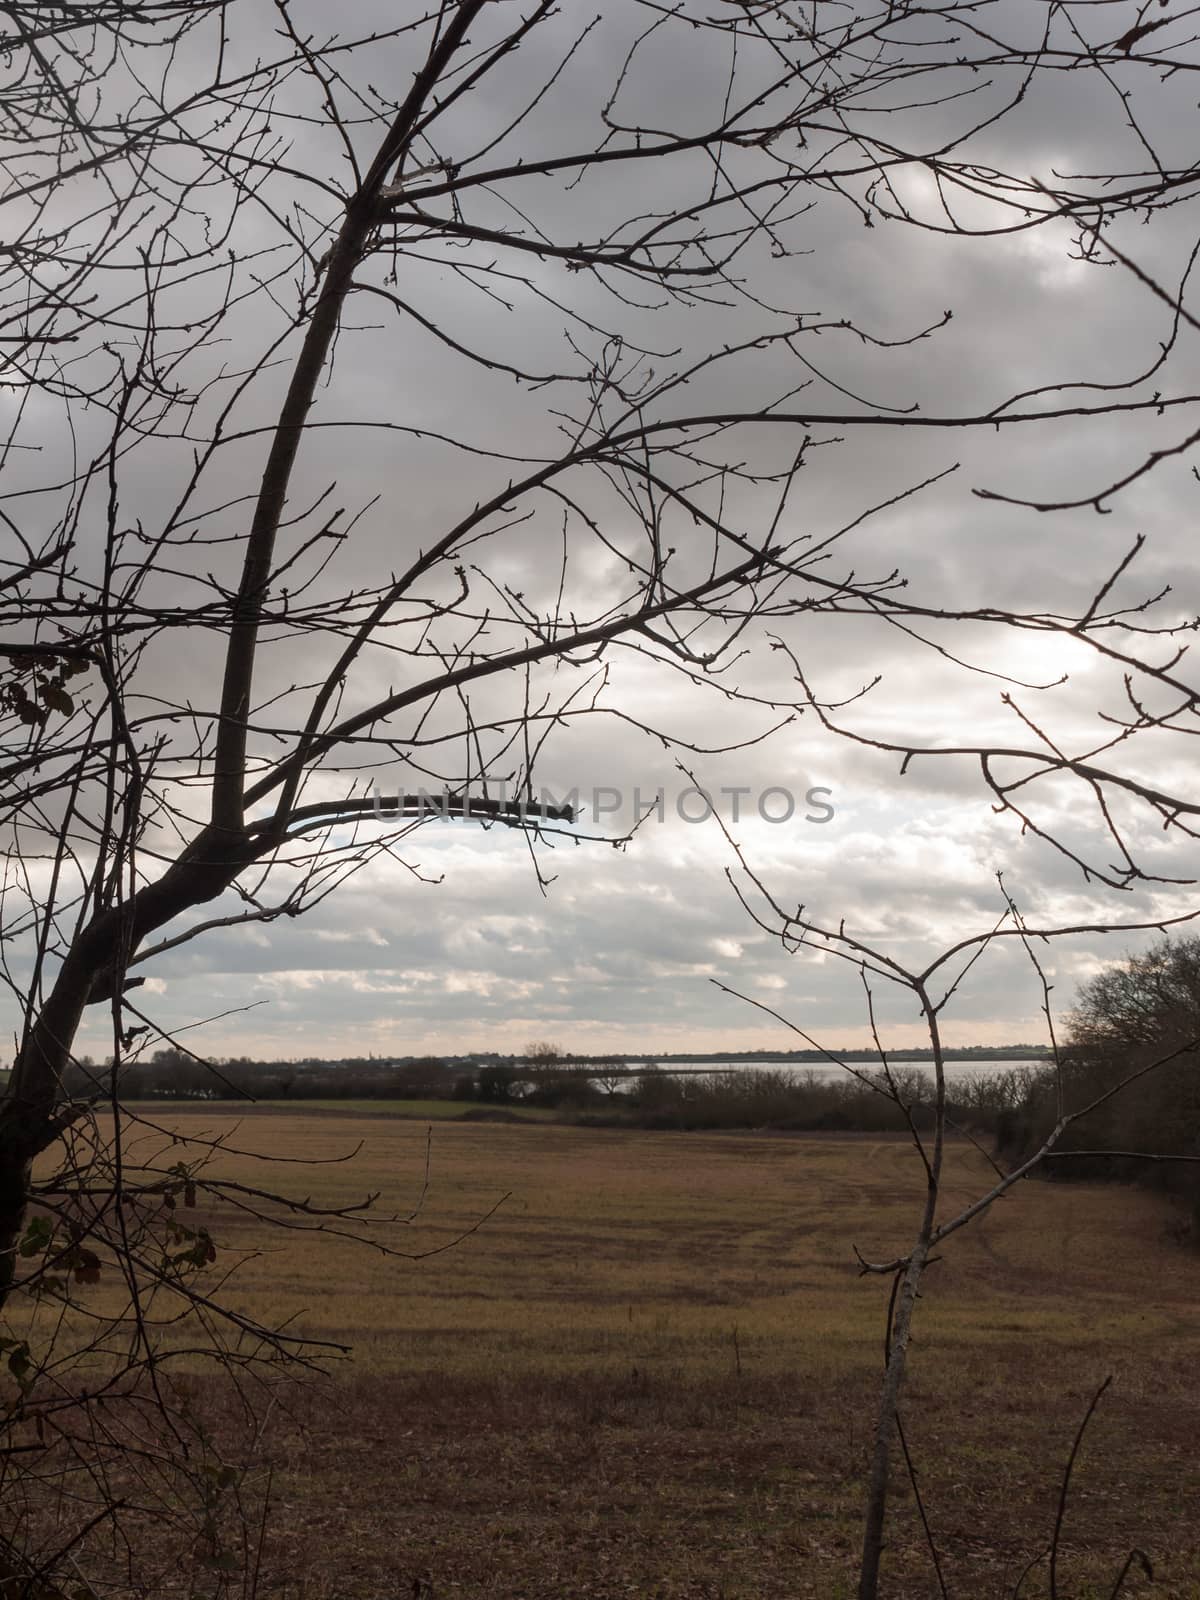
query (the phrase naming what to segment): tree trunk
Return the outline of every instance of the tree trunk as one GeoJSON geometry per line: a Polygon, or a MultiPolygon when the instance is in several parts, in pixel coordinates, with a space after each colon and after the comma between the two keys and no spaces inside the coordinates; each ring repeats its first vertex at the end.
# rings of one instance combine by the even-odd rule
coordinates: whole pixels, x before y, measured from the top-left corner
{"type": "Polygon", "coordinates": [[[880,1398],[869,1481],[858,1596],[860,1600],[876,1600],[887,1510],[888,1481],[891,1445],[899,1399],[905,1375],[912,1318],[919,1285],[928,1254],[927,1228],[923,1231],[905,1272],[890,1337],[888,1359],[880,1398]]]}
{"type": "Polygon", "coordinates": [[[217,897],[256,856],[270,849],[274,841],[266,834],[252,840],[242,836],[233,844],[213,829],[206,830],[161,877],[138,890],[126,904],[101,911],[79,935],[62,965],[50,993],[27,1033],[0,1108],[0,1311],[4,1310],[16,1273],[18,1244],[24,1228],[32,1163],[52,1144],[62,1129],[63,1081],[85,1005],[109,999],[122,988],[127,963],[145,937],[190,907],[217,897]]]}

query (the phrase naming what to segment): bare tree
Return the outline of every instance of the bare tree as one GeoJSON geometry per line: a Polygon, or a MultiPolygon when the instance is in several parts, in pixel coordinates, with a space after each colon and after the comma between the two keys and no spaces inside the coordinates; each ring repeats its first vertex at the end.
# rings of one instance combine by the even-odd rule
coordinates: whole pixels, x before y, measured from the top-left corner
{"type": "MultiPolygon", "coordinates": [[[[722,983],[718,986],[786,1025],[832,1064],[857,1077],[901,1112],[924,1177],[924,1197],[912,1242],[905,1252],[885,1261],[868,1259],[855,1247],[860,1272],[891,1279],[885,1336],[885,1368],[874,1420],[859,1577],[859,1600],[878,1600],[888,1518],[893,1456],[898,1441],[911,1482],[940,1593],[947,1593],[929,1508],[923,1503],[902,1422],[901,1405],[914,1318],[923,1279],[936,1251],[958,1232],[986,1215],[1005,1194],[1061,1153],[1070,1131],[1155,1081],[1200,1047],[1200,1032],[1175,1029],[1173,1035],[1108,1075],[1102,1084],[1073,1075],[1060,1043],[1048,983],[1038,951],[1051,941],[1085,933],[1112,932],[1117,925],[1030,927],[1001,881],[1002,913],[994,926],[938,952],[919,969],[906,966],[892,952],[839,926],[824,925],[804,911],[786,909],[726,832],[738,869],[728,877],[748,915],[792,953],[819,950],[857,968],[878,1067],[865,1075],[777,1010],[722,983]],[[968,974],[998,946],[1017,940],[1036,975],[1053,1060],[1048,1073],[1055,1111],[1018,1161],[1003,1167],[974,1140],[992,1170],[992,1179],[973,1200],[944,1207],[943,1170],[947,1140],[956,1129],[949,1112],[943,1030],[945,1017],[968,974]],[[895,1066],[878,1019],[879,989],[910,994],[929,1040],[933,1081],[931,1126],[921,1126],[914,1112],[930,1105],[920,1086],[895,1066]]],[[[1065,1502],[1066,1486],[1050,1551],[1053,1566],[1065,1502]]],[[[1119,1593],[1137,1555],[1130,1553],[1113,1592],[1119,1593]]],[[[1148,932],[1158,923],[1129,923],[1125,932],[1148,932]]]]}
{"type": "Polygon", "coordinates": [[[589,1081],[608,1097],[613,1098],[622,1093],[626,1086],[635,1081],[635,1075],[632,1069],[627,1066],[613,1062],[606,1062],[593,1065],[588,1072],[589,1081]]]}
{"type": "MultiPolygon", "coordinates": [[[[537,774],[549,738],[574,720],[608,715],[694,752],[700,746],[621,696],[627,657],[740,714],[714,748],[752,743],[806,708],[839,725],[793,644],[789,672],[765,689],[751,670],[801,618],[865,617],[911,633],[961,623],[1071,634],[1129,670],[1144,608],[1105,611],[1113,580],[1098,576],[1095,605],[1078,618],[918,604],[896,570],[863,575],[839,544],[876,511],[922,491],[928,476],[815,530],[793,519],[808,464],[862,430],[1007,430],[1127,412],[1164,426],[1195,394],[1148,394],[1154,363],[1096,398],[1070,372],[967,415],[878,402],[823,358],[832,341],[886,361],[946,325],[874,328],[810,309],[784,270],[808,247],[818,200],[866,225],[997,235],[1070,225],[1081,253],[1133,274],[1186,325],[1181,294],[1158,286],[1116,235],[1193,195],[1196,168],[1155,154],[1135,93],[1187,68],[1186,25],[1053,3],[1039,28],[1014,12],[1004,39],[967,4],[822,8],[785,1],[606,4],[584,20],[546,0],[442,0],[376,25],[295,0],[258,5],[106,0],[85,8],[0,7],[7,29],[0,100],[9,136],[0,299],[6,393],[0,633],[4,672],[5,977],[20,1019],[14,1066],[0,1106],[0,1308],[67,1262],[127,1274],[136,1340],[147,1263],[129,1241],[125,1199],[195,1178],[153,1171],[132,1190],[120,1155],[72,1151],[92,1112],[62,1088],[86,1007],[107,1008],[113,1057],[94,1089],[116,1112],[131,1051],[170,1040],[135,991],[156,958],[216,928],[300,914],[353,875],[437,818],[515,829],[541,874],[539,844],[575,824],[575,806],[541,794],[537,774]],[[996,130],[1019,119],[1039,76],[1069,72],[1120,85],[1113,118],[1140,136],[1140,165],[1047,180],[1006,169],[996,130]],[[413,374],[406,415],[381,414],[370,381],[384,344],[413,374]],[[905,184],[914,172],[935,185],[934,210],[915,208],[905,184]],[[691,88],[674,106],[656,85],[667,66],[691,88]],[[59,1152],[61,1177],[45,1185],[33,1165],[59,1152]],[[426,376],[434,365],[455,387],[434,402],[426,376]],[[52,1202],[68,1232],[47,1234],[39,1218],[52,1202]],[[503,337],[514,306],[534,335],[503,337]]],[[[1034,769],[1128,788],[1180,827],[1196,808],[1041,742],[1034,769]]],[[[1196,703],[1170,663],[1152,669],[1175,707],[1133,708],[1113,741],[1190,722],[1196,703]]],[[[1124,482],[1182,446],[1154,442],[1124,482]]],[[[926,1228],[904,1271],[918,1275],[933,1234],[926,1228]]],[[[1099,510],[1118,486],[1099,483],[1083,496],[1099,510]]]]}

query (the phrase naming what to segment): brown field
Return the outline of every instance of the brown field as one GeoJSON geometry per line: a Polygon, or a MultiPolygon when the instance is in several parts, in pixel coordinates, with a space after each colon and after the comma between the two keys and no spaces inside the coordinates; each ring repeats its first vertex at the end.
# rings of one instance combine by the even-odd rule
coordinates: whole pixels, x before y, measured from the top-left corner
{"type": "MultiPolygon", "coordinates": [[[[222,1251],[260,1245],[226,1295],[260,1319],[354,1346],[354,1360],[293,1397],[271,1436],[273,1514],[264,1571],[293,1598],[452,1597],[739,1600],[852,1595],[865,1456],[880,1365],[887,1283],[856,1273],[852,1245],[879,1259],[904,1248],[920,1193],[919,1166],[903,1141],[849,1136],[687,1135],[454,1121],[433,1128],[429,1192],[397,1243],[416,1255],[454,1239],[506,1196],[487,1222],[448,1252],[410,1261],[299,1234],[262,1235],[224,1212],[206,1218],[222,1251]]],[[[951,1596],[1004,1598],[1050,1537],[1063,1461],[1092,1393],[1108,1373],[1115,1379],[1084,1442],[1062,1541],[1061,1600],[1108,1596],[1128,1550],[1140,1545],[1154,1562],[1157,1583],[1131,1579],[1122,1594],[1200,1598],[1200,1406],[1197,1321],[1200,1257],[1169,1239],[1164,1202],[1123,1188],[1025,1183],[988,1219],[952,1240],[926,1281],[903,1414],[951,1596]]],[[[278,1155],[325,1157],[364,1141],[354,1163],[322,1166],[296,1180],[299,1191],[330,1203],[379,1189],[385,1205],[408,1210],[422,1193],[425,1124],[384,1113],[349,1116],[261,1109],[241,1116],[238,1143],[278,1155]]],[[[883,1592],[892,1599],[936,1595],[910,1488],[899,1474],[883,1592]]],[[[987,1186],[986,1163],[965,1143],[951,1149],[945,1203],[953,1206],[987,1186]]],[[[165,1113],[182,1132],[230,1126],[231,1114],[210,1108],[165,1113]]],[[[243,1157],[223,1157],[220,1171],[262,1183],[265,1172],[243,1157]]],[[[1020,1591],[1027,1598],[1049,1594],[1044,1562],[1020,1591]]]]}

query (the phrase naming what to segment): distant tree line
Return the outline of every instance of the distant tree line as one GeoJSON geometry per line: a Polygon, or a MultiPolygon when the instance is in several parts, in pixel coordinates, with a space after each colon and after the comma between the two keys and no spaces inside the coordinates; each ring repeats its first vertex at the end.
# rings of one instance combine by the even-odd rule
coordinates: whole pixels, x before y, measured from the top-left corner
{"type": "MultiPolygon", "coordinates": [[[[285,1062],[239,1057],[207,1061],[174,1048],[159,1049],[120,1067],[124,1099],[214,1100],[433,1099],[466,1101],[492,1106],[526,1106],[600,1116],[660,1129],[772,1127],[787,1130],[883,1131],[904,1125],[896,1107],[879,1092],[883,1080],[878,1066],[834,1076],[788,1067],[731,1066],[726,1070],[683,1072],[654,1065],[633,1069],[622,1061],[580,1063],[549,1045],[535,1045],[523,1056],[476,1063],[432,1057],[389,1061],[350,1059],[319,1062],[285,1062]]],[[[952,1090],[957,1111],[976,1128],[1008,1129],[1038,1078],[1038,1069],[1025,1067],[959,1081],[952,1090]]],[[[83,1056],[70,1066],[67,1088],[78,1099],[106,1093],[112,1066],[83,1056]]],[[[891,1069],[918,1118],[926,1118],[932,1077],[910,1066],[891,1069]]]]}
{"type": "MultiPolygon", "coordinates": [[[[123,1099],[218,1100],[249,1098],[258,1100],[442,1098],[452,1093],[461,1070],[433,1057],[399,1062],[381,1062],[360,1060],[301,1063],[254,1060],[248,1056],[208,1062],[171,1047],[121,1065],[120,1080],[123,1099]]],[[[73,1097],[84,1097],[107,1091],[112,1063],[98,1065],[85,1055],[69,1067],[66,1088],[73,1097]]]]}

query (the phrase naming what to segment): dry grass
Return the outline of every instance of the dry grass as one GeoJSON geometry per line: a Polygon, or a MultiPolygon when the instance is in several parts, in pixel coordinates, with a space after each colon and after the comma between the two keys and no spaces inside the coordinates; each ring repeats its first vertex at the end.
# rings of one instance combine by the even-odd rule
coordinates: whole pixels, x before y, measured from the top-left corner
{"type": "MultiPolygon", "coordinates": [[[[472,1100],[401,1098],[357,1099],[315,1097],[311,1099],[265,1099],[252,1102],[229,1100],[204,1102],[202,1107],[190,1102],[182,1108],[185,1115],[199,1109],[205,1114],[236,1118],[249,1109],[253,1114],[278,1113],[290,1116],[321,1112],[346,1117],[361,1118],[383,1113],[427,1122],[462,1119],[477,1121],[542,1122],[561,1120],[559,1112],[549,1108],[524,1104],[493,1105],[472,1100]]],[[[182,1109],[167,1100],[146,1105],[146,1111],[159,1112],[182,1109]]]]}
{"type": "MultiPolygon", "coordinates": [[[[258,1318],[355,1345],[355,1362],[303,1395],[275,1434],[275,1516],[266,1569],[295,1597],[402,1596],[427,1580],[433,1596],[584,1597],[649,1596],[720,1600],[851,1594],[863,1465],[879,1368],[887,1283],[856,1274],[851,1245],[876,1258],[904,1248],[920,1193],[921,1169],[902,1140],[827,1136],[687,1135],[446,1121],[433,1130],[429,1188],[401,1243],[416,1256],[451,1242],[505,1197],[489,1221],[448,1252],[406,1262],[297,1234],[256,1237],[254,1224],[222,1214],[204,1217],[222,1249],[260,1247],[227,1294],[258,1318]]],[[[904,1414],[954,1595],[1004,1597],[1049,1535],[1060,1467],[1091,1392],[1109,1371],[1116,1377],[1083,1451],[1064,1542],[1065,1600],[1106,1595],[1132,1543],[1153,1556],[1161,1584],[1122,1591],[1195,1600],[1200,1590],[1196,1299],[1200,1260],[1167,1240],[1161,1202],[1126,1189],[1023,1184],[991,1218],[953,1239],[927,1281],[904,1414]]],[[[329,1203],[379,1189],[383,1204],[409,1210],[422,1194],[427,1130],[404,1117],[260,1112],[244,1116],[238,1142],[280,1156],[325,1157],[363,1141],[357,1160],[304,1174],[301,1189],[329,1203]]],[[[933,1595],[910,1491],[901,1484],[884,1591],[891,1598],[933,1595]]],[[[975,1151],[956,1145],[949,1160],[948,1206],[979,1192],[988,1170],[975,1151]]],[[[219,1112],[170,1110],[181,1132],[228,1125],[219,1112]]],[[[223,1157],[223,1173],[263,1181],[249,1157],[223,1157]]],[[[1021,1592],[1046,1595],[1044,1566],[1021,1592]]]]}

